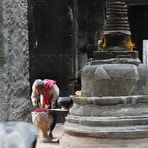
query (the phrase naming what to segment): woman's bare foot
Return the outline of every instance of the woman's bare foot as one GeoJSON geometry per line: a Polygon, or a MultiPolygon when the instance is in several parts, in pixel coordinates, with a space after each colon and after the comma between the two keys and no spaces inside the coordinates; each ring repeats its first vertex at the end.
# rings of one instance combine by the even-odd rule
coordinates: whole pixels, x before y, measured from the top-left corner
{"type": "Polygon", "coordinates": [[[48,136],[52,139],[53,139],[53,135],[52,132],[49,131],[48,136]]]}

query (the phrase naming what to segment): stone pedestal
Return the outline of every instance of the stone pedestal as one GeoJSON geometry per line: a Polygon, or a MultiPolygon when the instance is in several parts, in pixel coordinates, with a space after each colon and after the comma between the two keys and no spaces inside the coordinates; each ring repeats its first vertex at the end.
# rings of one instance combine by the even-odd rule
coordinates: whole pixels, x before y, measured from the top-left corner
{"type": "Polygon", "coordinates": [[[144,65],[136,58],[116,58],[118,57],[104,60],[93,60],[91,63],[84,67],[81,76],[82,85],[81,88],[81,96],[74,96],[72,97],[74,104],[70,110],[70,114],[66,117],[66,121],[64,125],[65,130],[65,134],[61,140],[61,147],[66,148],[75,148],[79,147],[84,148],[93,148],[97,147],[102,148],[107,148],[105,147],[113,148],[117,147],[119,148],[123,147],[127,148],[137,147],[137,143],[139,142],[138,148],[147,147],[148,143],[146,140],[148,140],[148,68],[144,65]]]}
{"type": "Polygon", "coordinates": [[[136,147],[137,141],[141,142],[141,146],[148,146],[148,143],[146,143],[146,139],[144,139],[148,137],[148,95],[136,95],[132,96],[119,96],[113,97],[109,96],[103,97],[73,97],[73,101],[75,102],[74,106],[71,108],[70,113],[71,114],[66,117],[66,121],[64,126],[65,130],[65,134],[61,141],[62,147],[66,147],[77,148],[78,146],[83,148],[87,148],[102,147],[100,148],[108,147],[112,148],[116,147],[120,148],[121,147],[129,147],[133,146],[136,147]]]}

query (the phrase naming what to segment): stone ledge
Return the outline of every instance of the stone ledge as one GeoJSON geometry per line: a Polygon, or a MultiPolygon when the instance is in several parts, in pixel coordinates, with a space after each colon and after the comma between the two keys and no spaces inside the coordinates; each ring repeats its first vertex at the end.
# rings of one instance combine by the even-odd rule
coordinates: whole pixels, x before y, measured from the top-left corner
{"type": "Polygon", "coordinates": [[[135,59],[139,57],[138,52],[136,51],[130,51],[132,52],[124,51],[94,51],[93,54],[93,59],[98,60],[102,60],[114,58],[119,58],[123,57],[127,58],[131,58],[135,59]]]}
{"type": "Polygon", "coordinates": [[[125,104],[135,104],[144,103],[148,103],[148,95],[134,95],[132,96],[113,96],[97,97],[85,97],[71,96],[71,99],[75,102],[73,103],[84,105],[88,104],[103,105],[101,106],[106,105],[110,105],[125,104]]]}
{"type": "Polygon", "coordinates": [[[82,117],[71,115],[69,115],[66,117],[66,121],[70,123],[74,123],[83,125],[92,126],[103,126],[101,127],[110,126],[125,126],[129,125],[127,126],[134,125],[148,125],[148,115],[138,116],[129,116],[113,117],[91,117],[93,116],[82,117]]]}
{"type": "Polygon", "coordinates": [[[64,126],[65,132],[69,134],[69,135],[76,136],[90,137],[99,138],[112,139],[116,138],[125,139],[142,138],[147,138],[148,136],[148,125],[132,126],[119,127],[114,126],[112,127],[106,127],[90,126],[86,126],[79,124],[77,124],[66,122],[64,126]]]}

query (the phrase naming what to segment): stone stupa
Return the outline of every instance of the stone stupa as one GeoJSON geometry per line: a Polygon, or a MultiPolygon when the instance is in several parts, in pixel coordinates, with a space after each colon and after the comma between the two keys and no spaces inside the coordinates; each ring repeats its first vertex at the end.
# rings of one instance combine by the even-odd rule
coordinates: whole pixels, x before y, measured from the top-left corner
{"type": "Polygon", "coordinates": [[[94,52],[94,58],[89,64],[84,67],[81,76],[81,96],[73,96],[74,105],[70,110],[70,112],[66,119],[64,126],[65,131],[60,143],[63,148],[136,148],[148,148],[148,67],[142,64],[138,57],[138,52],[133,50],[133,44],[130,38],[131,34],[128,21],[128,16],[126,0],[107,0],[107,12],[105,28],[103,35],[104,37],[104,47],[103,51],[98,51],[94,52]]]}

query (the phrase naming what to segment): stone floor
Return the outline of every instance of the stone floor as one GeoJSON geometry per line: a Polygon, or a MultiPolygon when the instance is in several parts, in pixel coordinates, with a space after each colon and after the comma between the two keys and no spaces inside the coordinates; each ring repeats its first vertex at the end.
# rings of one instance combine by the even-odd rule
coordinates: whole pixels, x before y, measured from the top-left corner
{"type": "MultiPolygon", "coordinates": [[[[96,146],[95,147],[96,148],[148,148],[148,142],[147,144],[148,138],[134,139],[129,140],[129,139],[122,140],[120,139],[97,139],[97,142],[92,140],[95,140],[93,139],[91,140],[83,137],[81,137],[83,139],[81,140],[80,137],[76,137],[71,142],[71,144],[73,143],[77,143],[77,141],[81,141],[82,143],[80,143],[85,145],[86,143],[91,145],[91,144],[96,142],[97,143],[98,141],[99,145],[98,147],[98,145],[96,146]]],[[[63,136],[64,132],[64,130],[63,123],[57,123],[56,127],[55,128],[53,133],[54,137],[59,138],[59,139],[63,136]]],[[[36,148],[61,148],[60,145],[60,143],[41,143],[38,141],[37,140],[36,148]]],[[[80,147],[83,148],[95,148],[91,146],[88,145],[84,147],[80,147]]],[[[79,142],[78,145],[80,144],[79,142]]],[[[76,147],[77,148],[80,146],[76,147]]]]}
{"type": "MultiPolygon", "coordinates": [[[[57,124],[53,132],[53,136],[56,138],[59,138],[60,139],[64,133],[63,123],[57,123],[57,124]]],[[[58,143],[42,143],[38,141],[37,140],[36,148],[60,148],[60,144],[58,143]]]]}

